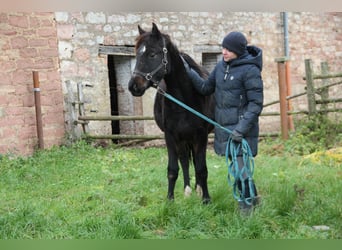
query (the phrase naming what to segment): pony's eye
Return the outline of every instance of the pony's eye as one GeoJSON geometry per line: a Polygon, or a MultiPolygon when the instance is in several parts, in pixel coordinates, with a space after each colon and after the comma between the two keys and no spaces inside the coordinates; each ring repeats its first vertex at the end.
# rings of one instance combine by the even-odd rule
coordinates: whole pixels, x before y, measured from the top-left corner
{"type": "Polygon", "coordinates": [[[150,55],[148,55],[152,58],[155,58],[156,57],[156,53],[150,53],[150,55]]]}

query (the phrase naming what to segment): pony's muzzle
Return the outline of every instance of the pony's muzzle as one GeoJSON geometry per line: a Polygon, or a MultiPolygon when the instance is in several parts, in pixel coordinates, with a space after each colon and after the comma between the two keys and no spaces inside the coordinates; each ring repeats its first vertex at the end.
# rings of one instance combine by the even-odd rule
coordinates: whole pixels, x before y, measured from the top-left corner
{"type": "Polygon", "coordinates": [[[129,90],[133,96],[142,96],[145,92],[148,86],[147,86],[148,81],[147,81],[143,78],[141,76],[135,75],[135,76],[133,75],[129,82],[128,87],[129,90]]]}

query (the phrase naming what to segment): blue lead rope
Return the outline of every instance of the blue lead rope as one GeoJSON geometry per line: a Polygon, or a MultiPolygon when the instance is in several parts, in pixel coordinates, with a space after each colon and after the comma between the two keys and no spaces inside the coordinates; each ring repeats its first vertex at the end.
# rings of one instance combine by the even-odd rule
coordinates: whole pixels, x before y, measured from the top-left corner
{"type": "Polygon", "coordinates": [[[246,140],[244,138],[241,143],[235,143],[229,136],[226,149],[226,161],[228,168],[228,181],[229,185],[233,186],[233,195],[236,200],[240,201],[244,201],[246,204],[251,205],[253,204],[253,201],[256,195],[255,193],[253,180],[254,168],[254,159],[250,148],[246,140]],[[240,152],[241,150],[242,152],[243,167],[240,170],[238,162],[237,156],[240,152]],[[248,197],[244,197],[245,191],[246,190],[245,179],[248,179],[248,184],[250,196],[248,197]],[[238,189],[237,180],[240,180],[241,186],[241,190],[238,189]],[[231,176],[235,177],[233,182],[231,176]],[[231,160],[229,159],[229,155],[231,156],[231,160]]]}
{"type": "MultiPolygon", "coordinates": [[[[243,138],[241,143],[236,143],[229,137],[227,142],[226,151],[226,161],[228,168],[228,184],[233,187],[233,197],[239,201],[243,201],[250,206],[255,196],[253,180],[254,166],[254,160],[253,155],[247,141],[243,138]],[[244,197],[245,192],[246,188],[244,179],[245,180],[244,176],[248,176],[249,184],[250,197],[244,197]],[[243,166],[240,170],[239,166],[237,156],[240,151],[242,152],[243,166]],[[241,182],[241,192],[237,186],[237,182],[239,179],[241,182]],[[232,182],[231,176],[235,179],[232,182]],[[230,160],[229,154],[231,156],[230,160]]],[[[225,131],[229,134],[233,132],[199,112],[190,107],[167,93],[158,86],[157,91],[164,96],[182,107],[215,126],[225,131]]]]}

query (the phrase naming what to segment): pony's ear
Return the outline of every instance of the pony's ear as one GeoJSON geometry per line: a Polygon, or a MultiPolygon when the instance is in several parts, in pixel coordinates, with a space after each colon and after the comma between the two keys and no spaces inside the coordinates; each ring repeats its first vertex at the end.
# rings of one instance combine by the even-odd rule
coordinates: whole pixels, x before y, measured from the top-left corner
{"type": "Polygon", "coordinates": [[[152,23],[152,34],[158,37],[158,36],[162,35],[161,34],[156,24],[154,23],[152,23]]]}
{"type": "Polygon", "coordinates": [[[139,34],[141,35],[145,33],[147,32],[143,29],[142,29],[140,25],[138,25],[139,34]]]}

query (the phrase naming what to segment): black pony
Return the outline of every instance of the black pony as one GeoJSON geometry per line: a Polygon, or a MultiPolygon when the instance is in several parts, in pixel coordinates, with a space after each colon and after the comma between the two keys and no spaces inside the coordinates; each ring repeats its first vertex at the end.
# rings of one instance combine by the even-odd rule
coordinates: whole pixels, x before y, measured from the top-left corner
{"type": "Polygon", "coordinates": [[[169,36],[160,32],[157,26],[153,23],[152,31],[146,32],[138,25],[140,35],[136,38],[136,63],[134,71],[129,83],[129,89],[133,96],[142,96],[149,87],[155,87],[159,90],[156,95],[154,106],[154,112],[155,120],[160,129],[164,132],[168,155],[168,166],[167,170],[168,184],[168,192],[167,196],[170,200],[174,199],[174,190],[176,181],[178,177],[179,168],[178,161],[180,161],[182,167],[184,180],[184,191],[186,196],[191,194],[189,171],[189,164],[191,157],[195,168],[196,186],[196,190],[201,197],[204,203],[210,202],[210,196],[208,191],[207,182],[208,173],[206,162],[206,151],[208,139],[208,134],[213,128],[213,126],[175,103],[164,97],[162,93],[164,91],[189,106],[207,116],[213,118],[214,107],[213,96],[207,97],[200,95],[193,87],[191,81],[188,77],[181,56],[186,60],[190,67],[197,71],[203,77],[207,77],[209,73],[194,62],[194,60],[184,53],[180,53],[176,47],[171,41],[169,36]]]}

